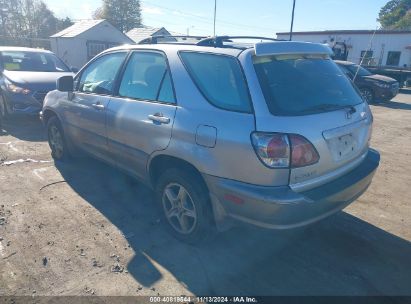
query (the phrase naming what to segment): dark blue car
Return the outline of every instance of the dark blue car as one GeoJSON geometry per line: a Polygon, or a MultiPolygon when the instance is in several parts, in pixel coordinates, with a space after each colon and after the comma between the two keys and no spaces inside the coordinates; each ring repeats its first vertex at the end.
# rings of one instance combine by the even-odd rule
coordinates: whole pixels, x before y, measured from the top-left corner
{"type": "Polygon", "coordinates": [[[36,115],[41,111],[44,98],[47,93],[56,88],[56,80],[60,77],[66,75],[74,75],[68,66],[53,53],[45,50],[17,47],[0,47],[0,115],[4,117],[11,114],[27,114],[36,115]]]}

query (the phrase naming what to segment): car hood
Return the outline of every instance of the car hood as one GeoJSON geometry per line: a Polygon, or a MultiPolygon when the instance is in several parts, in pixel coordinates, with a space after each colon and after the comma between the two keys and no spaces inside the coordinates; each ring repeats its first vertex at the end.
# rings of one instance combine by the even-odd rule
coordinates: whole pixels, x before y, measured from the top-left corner
{"type": "Polygon", "coordinates": [[[378,74],[375,74],[371,75],[362,77],[365,79],[372,80],[377,80],[382,82],[393,83],[391,82],[396,82],[397,80],[393,78],[378,74]]]}
{"type": "Polygon", "coordinates": [[[5,70],[3,73],[5,77],[17,85],[22,85],[26,88],[34,90],[50,91],[56,88],[56,80],[63,76],[70,75],[74,76],[74,74],[70,72],[38,72],[16,71],[9,71],[5,70]]]}

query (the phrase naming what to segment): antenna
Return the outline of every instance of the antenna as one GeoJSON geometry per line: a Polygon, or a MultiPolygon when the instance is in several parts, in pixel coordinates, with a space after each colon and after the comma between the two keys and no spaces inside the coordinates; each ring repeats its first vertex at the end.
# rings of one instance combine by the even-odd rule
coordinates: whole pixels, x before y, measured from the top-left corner
{"type": "Polygon", "coordinates": [[[216,12],[217,4],[217,0],[214,0],[215,3],[214,8],[214,25],[213,36],[216,36],[216,12]]]}
{"type": "Polygon", "coordinates": [[[296,0],[293,0],[292,16],[291,21],[290,33],[289,38],[290,42],[292,40],[293,30],[294,17],[295,7],[296,0]]]}
{"type": "Polygon", "coordinates": [[[353,83],[355,81],[358,74],[359,70],[362,65],[365,58],[367,54],[367,52],[371,51],[372,43],[376,33],[378,29],[378,26],[377,26],[373,33],[369,42],[368,48],[362,57],[360,61],[360,63],[357,68],[356,72],[353,79],[353,83]]]}

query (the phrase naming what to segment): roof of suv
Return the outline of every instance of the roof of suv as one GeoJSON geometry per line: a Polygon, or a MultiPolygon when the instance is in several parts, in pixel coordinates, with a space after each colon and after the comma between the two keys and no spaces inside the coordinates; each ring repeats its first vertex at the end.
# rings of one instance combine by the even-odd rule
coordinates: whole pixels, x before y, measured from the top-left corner
{"type": "MultiPolygon", "coordinates": [[[[164,41],[159,41],[157,37],[151,37],[156,39],[147,40],[140,44],[126,45],[121,46],[110,49],[104,52],[128,49],[142,49],[166,51],[190,51],[214,53],[235,56],[239,56],[243,51],[254,52],[256,56],[288,54],[320,54],[331,55],[332,51],[329,47],[323,44],[297,41],[293,41],[277,40],[272,38],[252,37],[239,36],[233,37],[226,36],[202,38],[190,36],[192,43],[187,43],[187,41],[168,42],[164,41]],[[257,40],[255,44],[248,41],[244,43],[239,43],[235,42],[236,39],[257,40]]],[[[175,36],[163,36],[166,37],[177,37],[175,36]]]]}
{"type": "Polygon", "coordinates": [[[197,36],[176,36],[166,35],[162,36],[160,35],[147,38],[138,44],[118,46],[109,50],[111,51],[125,49],[150,49],[166,51],[171,49],[178,50],[209,52],[237,56],[244,50],[254,48],[255,44],[250,41],[262,42],[263,41],[278,41],[277,39],[268,37],[242,36],[217,36],[213,37],[197,36]],[[169,39],[173,37],[173,41],[169,39]],[[240,43],[236,41],[240,39],[240,43]]]}
{"type": "Polygon", "coordinates": [[[168,51],[172,50],[181,51],[191,51],[210,52],[229,55],[233,56],[237,56],[244,50],[237,48],[215,47],[215,48],[205,46],[201,46],[189,44],[174,44],[161,43],[157,44],[142,44],[124,45],[112,48],[104,51],[104,52],[120,50],[125,50],[142,49],[153,50],[168,51]]]}

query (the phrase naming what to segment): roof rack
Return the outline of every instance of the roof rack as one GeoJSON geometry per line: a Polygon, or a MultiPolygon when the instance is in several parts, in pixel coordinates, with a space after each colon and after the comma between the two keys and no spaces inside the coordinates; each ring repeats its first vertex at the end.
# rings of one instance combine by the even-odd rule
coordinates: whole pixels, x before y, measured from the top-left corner
{"type": "Polygon", "coordinates": [[[232,40],[244,39],[248,40],[252,40],[279,41],[284,41],[286,40],[266,37],[254,36],[216,36],[212,37],[200,36],[174,35],[159,35],[146,38],[137,44],[156,44],[160,43],[171,44],[189,44],[201,46],[215,47],[238,48],[245,48],[250,47],[245,45],[223,44],[226,43],[230,43],[235,42],[232,40]]]}
{"type": "Polygon", "coordinates": [[[213,37],[208,37],[204,39],[197,43],[197,45],[201,46],[222,47],[231,47],[223,44],[225,43],[223,42],[233,42],[233,40],[242,39],[253,40],[257,40],[278,41],[283,41],[283,39],[278,39],[266,37],[254,36],[217,36],[213,37]]]}
{"type": "Polygon", "coordinates": [[[207,38],[206,36],[200,36],[178,35],[155,35],[157,36],[152,36],[145,39],[139,42],[138,44],[154,44],[163,43],[182,44],[192,44],[196,45],[198,42],[207,38]]]}

